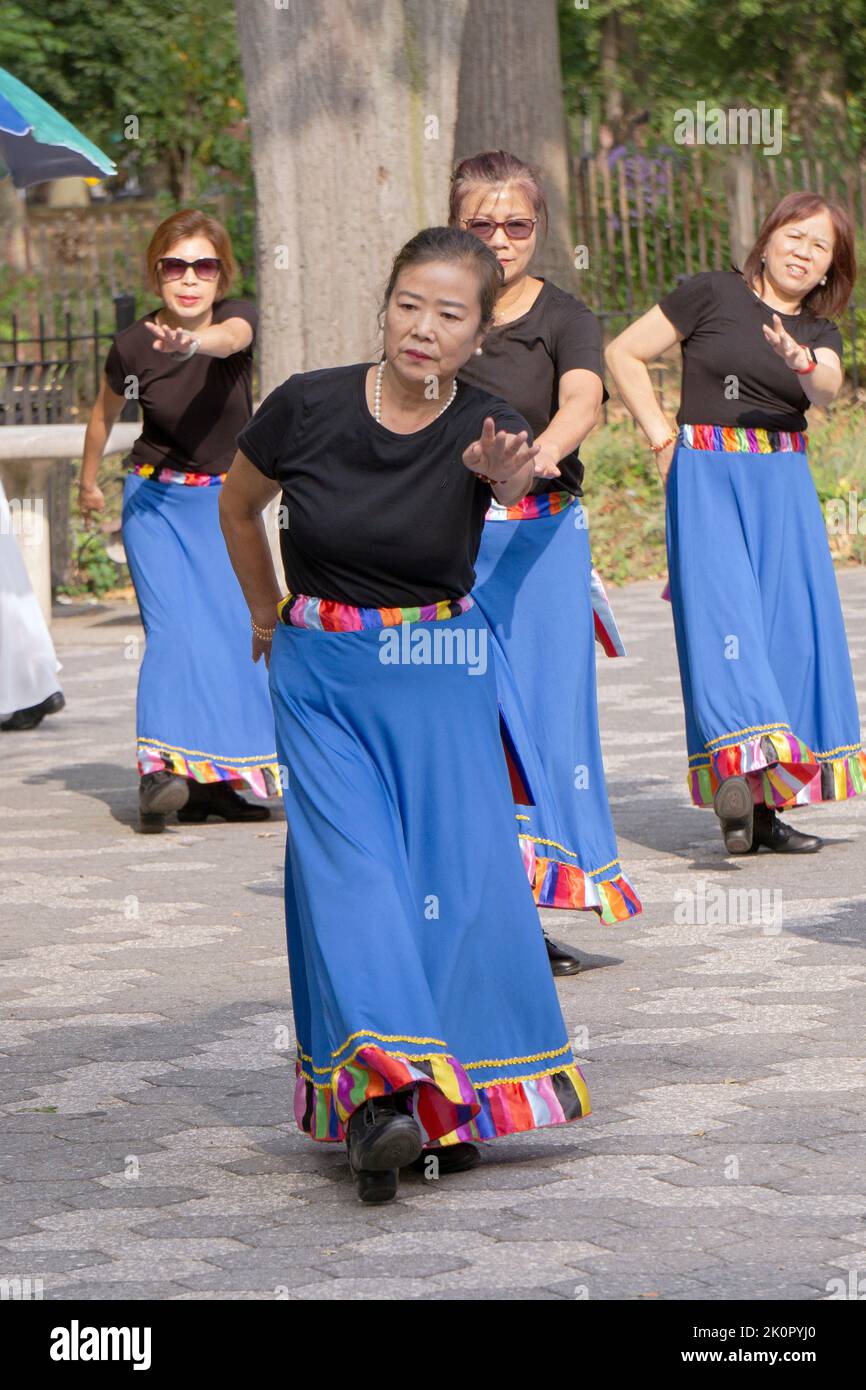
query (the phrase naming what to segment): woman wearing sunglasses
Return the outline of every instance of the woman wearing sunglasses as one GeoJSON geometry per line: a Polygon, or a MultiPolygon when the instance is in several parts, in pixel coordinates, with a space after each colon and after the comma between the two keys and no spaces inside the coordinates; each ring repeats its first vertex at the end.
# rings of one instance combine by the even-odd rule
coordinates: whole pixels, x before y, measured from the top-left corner
{"type": "Polygon", "coordinates": [[[123,539],[146,634],[146,649],[139,677],[137,716],[140,830],[148,834],[163,831],[167,814],[175,810],[181,823],[201,823],[211,815],[235,822],[268,819],[268,807],[247,802],[235,788],[248,787],[260,798],[279,795],[273,722],[265,672],[249,663],[249,615],[228,557],[219,526],[219,493],[234,453],[234,438],[252,414],[252,346],[258,314],[251,303],[224,297],[237,271],[229,238],[221,224],[197,210],[183,210],[166,219],[156,230],[147,251],[148,278],[163,304],[117,335],[106,359],[104,378],[87,428],[78,502],[85,518],[104,509],[104,497],[95,480],[105,444],[127,398],[140,400],[143,427],[129,457],[123,500],[123,539]]]}
{"type": "MultiPolygon", "coordinates": [[[[517,806],[517,827],[525,864],[538,906],[596,911],[606,923],[620,921],[640,912],[640,901],[621,868],[607,795],[598,726],[595,665],[595,635],[610,656],[623,652],[602,587],[592,568],[586,516],[580,503],[583,468],[577,449],[596,423],[604,396],[600,328],[587,306],[546,279],[529,274],[540,218],[546,225],[546,203],[533,169],[510,153],[496,150],[463,160],[452,175],[449,221],[479,237],[494,252],[503,273],[494,323],[478,353],[469,358],[460,377],[507,400],[532,426],[539,449],[531,492],[513,507],[491,505],[483,531],[473,594],[495,634],[500,699],[510,743],[513,782],[517,806]]],[[[578,973],[581,958],[545,937],[551,967],[556,976],[578,973]]]]}

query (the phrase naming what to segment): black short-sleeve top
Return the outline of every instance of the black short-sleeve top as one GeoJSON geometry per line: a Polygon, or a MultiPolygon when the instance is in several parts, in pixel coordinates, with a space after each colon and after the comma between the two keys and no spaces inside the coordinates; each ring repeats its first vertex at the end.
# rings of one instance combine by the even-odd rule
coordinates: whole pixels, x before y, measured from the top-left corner
{"type": "Polygon", "coordinates": [[[144,464],[186,473],[220,474],[227,471],[233,458],[235,437],[252,413],[252,375],[253,345],[258,318],[256,307],[244,300],[224,299],[213,304],[212,324],[218,324],[235,317],[250,323],[254,339],[248,347],[223,359],[197,353],[186,362],[154,350],[154,336],[144,325],[155,320],[155,309],[116,335],[105,361],[105,373],[109,387],[118,395],[125,395],[131,383],[136,383],[142,414],[142,430],[127,461],[132,465],[144,464]]]}
{"type": "MultiPolygon", "coordinates": [[[[762,325],[772,328],[774,311],[748,285],[738,271],[712,272],[690,276],[658,302],[660,309],[682,336],[683,369],[681,402],[677,417],[678,424],[706,424],[804,432],[809,401],[797,376],[764,338],[762,325]]],[[[814,348],[829,347],[842,357],[842,339],[836,324],[803,310],[797,314],[778,314],[786,331],[800,344],[814,348]]]]}
{"type": "MultiPolygon", "coordinates": [[[[602,381],[604,401],[609,397],[603,384],[602,341],[599,322],[586,304],[544,279],[541,291],[525,315],[488,331],[481,355],[473,355],[461,371],[460,378],[505,399],[526,418],[536,437],[544,431],[559,408],[559,380],[568,370],[583,369],[595,373],[602,381]]],[[[568,491],[581,496],[584,468],[577,448],[559,462],[560,476],[552,479],[536,478],[530,492],[568,491]]]]}
{"type": "Polygon", "coordinates": [[[367,404],[365,386],[369,362],[293,375],[268,396],[238,436],[237,447],[263,474],[281,484],[285,509],[280,526],[281,551],[288,592],[365,607],[405,607],[461,598],[471,590],[475,579],[474,564],[492,489],[462,464],[463,451],[480,436],[485,416],[492,416],[497,428],[513,433],[528,429],[527,422],[503,401],[462,382],[452,403],[432,422],[411,434],[397,434],[376,421],[367,404]]]}

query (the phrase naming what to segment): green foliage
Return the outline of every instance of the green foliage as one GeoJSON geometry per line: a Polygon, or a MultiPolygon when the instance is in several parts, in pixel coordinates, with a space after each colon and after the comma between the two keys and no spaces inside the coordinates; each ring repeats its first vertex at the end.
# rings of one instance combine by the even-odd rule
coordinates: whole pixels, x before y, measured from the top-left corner
{"type": "Polygon", "coordinates": [[[119,566],[107,556],[104,537],[98,532],[91,533],[78,529],[73,534],[73,548],[76,576],[70,584],[60,587],[59,591],[68,594],[87,593],[99,597],[119,587],[119,566]]]}
{"type": "Polygon", "coordinates": [[[817,492],[826,516],[829,503],[846,508],[853,524],[851,530],[835,531],[830,527],[829,541],[835,558],[841,561],[866,563],[866,459],[863,448],[863,408],[861,404],[835,405],[809,429],[810,465],[817,492]]]}
{"type": "Polygon", "coordinates": [[[595,432],[580,449],[586,470],[584,504],[588,514],[594,564],[606,582],[621,584],[634,579],[663,575],[666,570],[663,494],[654,459],[642,435],[630,420],[621,420],[607,424],[595,432]]]}
{"type": "Polygon", "coordinates": [[[51,103],[122,167],[145,169],[158,163],[166,169],[173,196],[195,199],[217,171],[240,185],[246,180],[250,154],[244,125],[245,101],[232,0],[68,0],[60,6],[37,8],[12,0],[4,6],[4,21],[0,41],[0,63],[51,103]],[[139,139],[126,138],[125,123],[130,116],[138,117],[139,139]]]}
{"type": "Polygon", "coordinates": [[[800,143],[816,154],[846,158],[866,148],[866,3],[862,0],[813,0],[805,7],[800,0],[730,0],[725,6],[710,0],[595,0],[582,8],[573,0],[559,0],[561,48],[566,106],[573,117],[586,105],[598,117],[606,82],[619,88],[627,114],[650,108],[654,132],[669,140],[674,110],[703,99],[709,105],[749,105],[785,108],[789,155],[800,143]],[[603,32],[610,16],[614,16],[618,56],[617,71],[604,79],[600,63],[603,32]]]}
{"type": "Polygon", "coordinates": [[[72,485],[70,497],[70,523],[72,534],[72,571],[69,584],[58,586],[58,592],[74,596],[90,595],[101,597],[116,590],[128,588],[131,582],[127,565],[114,562],[105,550],[112,538],[118,539],[125,473],[116,458],[103,459],[99,469],[97,481],[105,499],[105,508],[91,530],[85,527],[77,503],[77,482],[72,485]]]}
{"type": "Polygon", "coordinates": [[[13,271],[9,266],[0,265],[0,341],[12,341],[12,328],[11,315],[20,310],[27,294],[35,291],[39,285],[38,275],[22,276],[13,271]]]}

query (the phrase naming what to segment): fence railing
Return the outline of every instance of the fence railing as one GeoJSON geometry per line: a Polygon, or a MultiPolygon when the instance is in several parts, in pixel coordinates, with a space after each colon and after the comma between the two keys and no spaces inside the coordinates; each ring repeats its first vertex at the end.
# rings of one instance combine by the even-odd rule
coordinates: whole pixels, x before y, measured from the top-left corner
{"type": "MultiPolygon", "coordinates": [[[[135,297],[124,292],[114,297],[112,321],[107,323],[100,306],[92,306],[88,333],[76,332],[72,313],[67,311],[60,322],[51,323],[43,311],[36,314],[36,334],[22,333],[22,323],[17,312],[10,315],[8,336],[0,340],[0,368],[9,369],[16,366],[22,369],[50,363],[71,368],[72,386],[68,388],[65,397],[64,419],[74,420],[80,412],[92,404],[98,392],[106,353],[115,334],[130,325],[135,320],[135,297]]],[[[138,419],[138,406],[132,399],[123,407],[122,420],[138,419]]]]}

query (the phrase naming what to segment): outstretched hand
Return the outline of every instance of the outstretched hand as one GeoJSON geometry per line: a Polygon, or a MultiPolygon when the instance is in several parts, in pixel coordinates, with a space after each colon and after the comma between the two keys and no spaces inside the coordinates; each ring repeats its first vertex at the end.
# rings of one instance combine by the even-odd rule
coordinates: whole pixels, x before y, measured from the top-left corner
{"type": "Polygon", "coordinates": [[[511,434],[504,430],[497,431],[492,417],[488,416],[484,421],[481,436],[463,452],[463,462],[468,469],[495,484],[507,482],[524,468],[540,451],[540,446],[529,444],[527,431],[511,434]]]}
{"type": "Polygon", "coordinates": [[[188,353],[195,340],[194,335],[181,328],[174,328],[145,320],[145,327],[152,333],[154,340],[151,345],[156,351],[168,354],[179,353],[188,353]]]}
{"type": "Polygon", "coordinates": [[[785,329],[778,314],[773,313],[773,329],[762,324],[762,330],[766,340],[791,370],[801,372],[808,366],[811,359],[806,349],[793,338],[785,329]]]}

